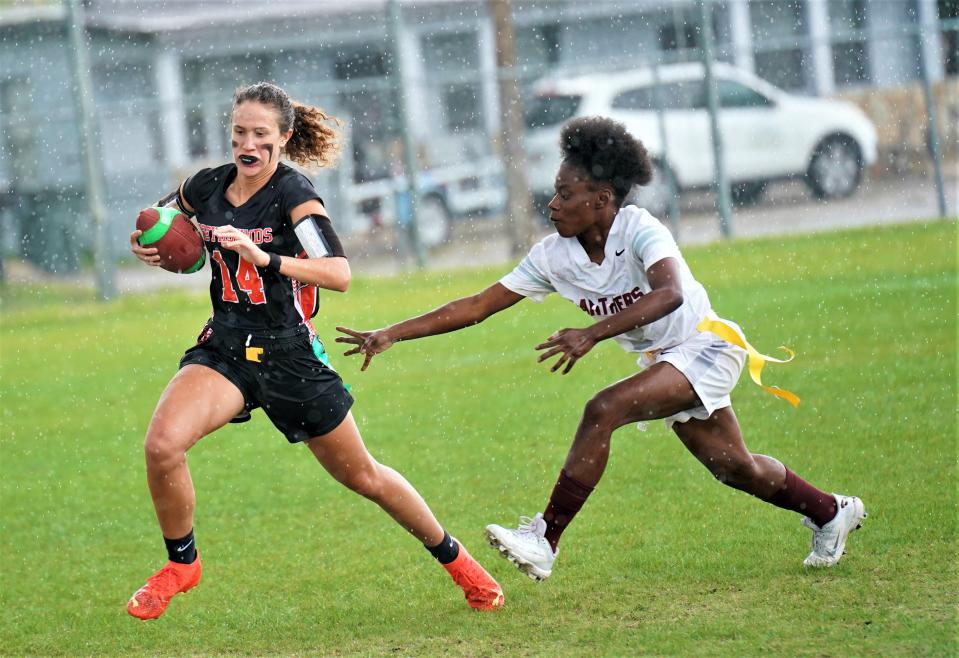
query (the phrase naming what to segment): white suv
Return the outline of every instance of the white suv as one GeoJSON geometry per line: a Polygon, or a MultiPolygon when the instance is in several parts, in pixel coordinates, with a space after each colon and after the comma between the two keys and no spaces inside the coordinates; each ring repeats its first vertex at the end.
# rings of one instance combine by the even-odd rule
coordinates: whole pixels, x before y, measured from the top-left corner
{"type": "MultiPolygon", "coordinates": [[[[553,182],[560,158],[558,135],[563,122],[575,116],[602,115],[620,121],[646,145],[656,167],[653,183],[637,192],[634,199],[655,214],[665,215],[670,176],[678,190],[704,187],[713,183],[715,173],[703,65],[696,63],[661,66],[656,77],[651,69],[542,80],[536,84],[526,116],[531,188],[538,200],[552,196],[553,182]],[[662,107],[667,149],[663,144],[656,108],[662,107]]],[[[859,184],[863,168],[876,160],[876,129],[862,111],[847,102],[791,95],[745,71],[717,62],[714,68],[720,106],[718,119],[724,148],[726,171],[736,201],[742,203],[758,200],[769,180],[803,176],[812,193],[821,199],[849,196],[859,184]]]]}

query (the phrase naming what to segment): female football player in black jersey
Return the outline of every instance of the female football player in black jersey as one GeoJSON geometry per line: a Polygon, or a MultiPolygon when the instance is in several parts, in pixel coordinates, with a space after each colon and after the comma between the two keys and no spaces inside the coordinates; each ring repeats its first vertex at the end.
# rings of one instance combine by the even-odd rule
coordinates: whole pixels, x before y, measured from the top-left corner
{"type": "MultiPolygon", "coordinates": [[[[145,436],[145,456],[149,488],[170,561],[129,598],[128,613],[141,619],[158,618],[173,596],[193,588],[201,578],[201,564],[193,532],[195,493],[185,456],[190,447],[228,422],[248,419],[251,411],[259,406],[290,443],[303,442],[336,480],[377,504],[426,546],[463,590],[473,609],[496,609],[505,601],[499,585],[439,523],[421,496],[398,472],[377,462],[367,451],[350,411],[353,399],[333,367],[310,321],[318,306],[317,288],[346,292],[351,270],[322,202],[308,178],[279,161],[282,152],[293,162],[331,167],[339,151],[332,119],[316,108],[293,102],[282,89],[271,83],[258,83],[235,91],[231,124],[233,162],[197,172],[161,202],[194,216],[210,256],[212,271],[210,290],[213,313],[162,394],[145,436]]],[[[141,261],[154,266],[160,262],[155,248],[139,246],[140,230],[130,235],[131,250],[141,261]]]]}

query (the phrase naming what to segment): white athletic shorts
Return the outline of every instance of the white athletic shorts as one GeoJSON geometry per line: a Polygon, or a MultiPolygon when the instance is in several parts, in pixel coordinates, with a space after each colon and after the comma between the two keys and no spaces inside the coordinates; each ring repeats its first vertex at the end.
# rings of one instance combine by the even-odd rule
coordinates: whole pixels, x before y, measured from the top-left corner
{"type": "Polygon", "coordinates": [[[737,383],[746,362],[747,354],[745,350],[726,341],[711,333],[703,332],[696,334],[681,344],[658,351],[643,353],[638,362],[644,369],[660,362],[668,362],[684,374],[701,401],[701,405],[664,418],[667,428],[672,428],[672,424],[685,422],[693,418],[705,420],[716,410],[731,405],[730,394],[737,383]]]}

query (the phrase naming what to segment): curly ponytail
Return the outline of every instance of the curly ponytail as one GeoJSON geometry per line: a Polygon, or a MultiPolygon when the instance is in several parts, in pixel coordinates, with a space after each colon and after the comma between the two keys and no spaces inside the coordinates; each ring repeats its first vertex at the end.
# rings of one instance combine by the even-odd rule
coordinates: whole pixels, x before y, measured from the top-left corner
{"type": "Polygon", "coordinates": [[[293,133],[283,149],[287,157],[294,162],[306,166],[312,163],[321,167],[332,167],[340,154],[341,148],[337,131],[326,122],[339,125],[341,121],[317,108],[292,101],[284,90],[275,84],[267,82],[260,83],[238,88],[234,93],[233,108],[247,101],[253,101],[272,106],[278,112],[278,124],[281,134],[291,129],[293,133]]]}
{"type": "Polygon", "coordinates": [[[293,133],[284,150],[289,158],[295,162],[306,165],[312,162],[321,167],[332,167],[340,155],[341,145],[338,139],[338,132],[326,123],[327,121],[339,126],[340,121],[315,107],[293,102],[294,119],[292,127],[293,133]]]}

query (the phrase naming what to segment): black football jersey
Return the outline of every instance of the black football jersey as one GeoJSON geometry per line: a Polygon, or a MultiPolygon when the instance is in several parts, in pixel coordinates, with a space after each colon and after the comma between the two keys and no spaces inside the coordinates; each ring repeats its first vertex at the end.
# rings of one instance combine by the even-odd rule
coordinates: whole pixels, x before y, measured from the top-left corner
{"type": "Polygon", "coordinates": [[[242,205],[235,207],[226,198],[226,190],[237,175],[236,164],[231,164],[201,170],[187,180],[183,188],[183,195],[196,214],[196,219],[209,254],[212,273],[210,292],[214,319],[239,329],[258,333],[294,327],[310,319],[317,312],[319,299],[316,286],[303,284],[272,270],[257,267],[244,260],[234,251],[219,246],[213,233],[216,227],[232,225],[245,233],[264,251],[292,257],[306,257],[292,227],[290,212],[295,206],[312,199],[321,200],[309,179],[283,162],[268,182],[242,205]]]}

